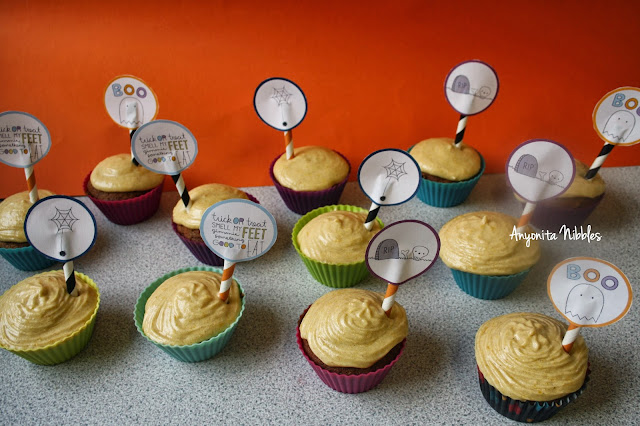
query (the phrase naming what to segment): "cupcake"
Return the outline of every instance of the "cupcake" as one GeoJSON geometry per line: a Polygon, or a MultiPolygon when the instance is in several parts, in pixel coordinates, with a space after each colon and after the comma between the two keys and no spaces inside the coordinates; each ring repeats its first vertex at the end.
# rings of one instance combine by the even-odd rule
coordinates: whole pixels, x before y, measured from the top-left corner
{"type": "Polygon", "coordinates": [[[257,203],[258,201],[253,196],[233,187],[222,184],[212,183],[196,187],[189,191],[190,199],[192,203],[188,213],[181,199],[178,201],[173,210],[172,217],[172,228],[186,246],[199,261],[206,264],[214,266],[223,266],[224,260],[211,251],[206,245],[200,234],[200,224],[204,213],[209,207],[218,202],[229,199],[247,199],[257,203]]]}
{"type": "MultiPolygon", "coordinates": [[[[517,219],[498,212],[481,211],[460,215],[446,223],[439,232],[441,242],[440,257],[451,270],[457,285],[466,293],[481,299],[497,299],[507,296],[523,281],[530,269],[540,258],[539,241],[510,238],[517,225],[517,219]]],[[[530,228],[525,233],[533,232],[530,228]]]]}
{"type": "Polygon", "coordinates": [[[316,208],[338,203],[350,172],[350,162],[341,154],[328,148],[313,146],[305,146],[294,149],[294,157],[287,161],[285,153],[275,159],[270,166],[270,176],[282,199],[290,210],[299,214],[304,214],[316,208]]]}
{"type": "Polygon", "coordinates": [[[72,296],[67,293],[65,278],[62,269],[38,274],[24,280],[13,286],[0,297],[0,347],[5,349],[34,363],[44,365],[52,365],[66,361],[82,350],[87,344],[92,334],[100,301],[99,291],[95,283],[84,274],[75,272],[77,296],[72,296]]]}
{"type": "Polygon", "coordinates": [[[417,195],[420,200],[427,204],[437,207],[450,207],[460,204],[466,200],[484,171],[485,165],[483,157],[474,149],[462,142],[458,148],[454,147],[454,140],[450,138],[432,138],[420,142],[408,150],[420,167],[422,174],[422,179],[417,195]]]}
{"type": "Polygon", "coordinates": [[[363,226],[367,216],[367,210],[358,207],[342,205],[333,205],[316,209],[303,216],[294,227],[292,235],[293,244],[313,278],[326,286],[338,288],[351,287],[370,275],[365,263],[365,253],[370,240],[383,227],[383,223],[377,218],[370,232],[363,226]]]}
{"type": "Polygon", "coordinates": [[[541,201],[537,204],[530,221],[536,227],[554,232],[563,232],[562,228],[563,224],[567,229],[572,230],[574,226],[580,226],[598,205],[604,196],[605,188],[605,183],[599,173],[591,180],[584,179],[589,168],[579,160],[575,160],[576,172],[574,179],[568,190],[557,197],[541,201]]]}
{"type": "Polygon", "coordinates": [[[516,421],[527,422],[534,422],[546,420],[579,396],[584,390],[588,381],[588,350],[582,336],[578,336],[569,354],[562,347],[562,340],[567,328],[563,323],[547,316],[535,313],[513,313],[491,319],[480,326],[475,339],[475,353],[481,390],[489,405],[502,415],[516,421]]]}
{"type": "Polygon", "coordinates": [[[162,186],[164,179],[164,175],[155,173],[141,166],[136,166],[132,163],[130,154],[119,154],[107,158],[100,162],[85,180],[83,184],[84,192],[111,222],[122,225],[132,225],[143,221],[151,217],[158,209],[162,192],[162,186]]]}
{"type": "Polygon", "coordinates": [[[298,345],[304,356],[323,382],[335,390],[346,393],[358,393],[367,391],[379,384],[399,358],[403,351],[408,331],[408,324],[405,309],[395,301],[388,318],[382,308],[383,295],[371,291],[358,289],[340,289],[328,293],[316,300],[300,317],[296,335],[298,345]]]}
{"type": "Polygon", "coordinates": [[[221,300],[218,296],[221,280],[221,270],[204,266],[174,271],[165,275],[146,288],[138,300],[135,308],[134,317],[137,328],[146,338],[174,358],[186,362],[196,362],[211,358],[223,349],[231,337],[242,315],[245,305],[243,291],[235,279],[230,287],[229,296],[226,302],[221,300]]]}
{"type": "MultiPolygon", "coordinates": [[[[32,271],[44,269],[56,263],[56,261],[48,258],[38,252],[29,244],[24,231],[24,221],[29,208],[33,205],[30,201],[29,192],[22,192],[10,196],[0,203],[0,255],[4,258],[16,268],[25,271],[32,271]]],[[[46,190],[38,190],[38,194],[39,198],[44,198],[54,194],[46,190]]]]}

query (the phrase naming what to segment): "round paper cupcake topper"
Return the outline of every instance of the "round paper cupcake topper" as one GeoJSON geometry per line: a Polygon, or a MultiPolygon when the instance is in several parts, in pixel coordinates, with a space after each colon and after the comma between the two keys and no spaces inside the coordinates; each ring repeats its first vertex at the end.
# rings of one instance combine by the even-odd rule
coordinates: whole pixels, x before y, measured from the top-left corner
{"type": "Polygon", "coordinates": [[[526,141],[520,145],[511,153],[506,165],[506,173],[510,184],[516,193],[528,202],[535,203],[545,199],[555,197],[567,191],[575,176],[575,164],[572,156],[566,148],[558,143],[550,140],[539,139],[526,141]]]}
{"type": "Polygon", "coordinates": [[[299,125],[306,116],[307,108],[307,103],[306,98],[300,87],[290,80],[283,78],[270,78],[260,83],[256,90],[254,97],[254,107],[259,117],[268,125],[278,130],[283,131],[291,130],[299,125]]]}
{"type": "Polygon", "coordinates": [[[493,68],[484,62],[477,60],[471,60],[460,63],[450,71],[445,80],[444,88],[446,97],[450,105],[458,112],[463,115],[468,116],[477,114],[488,108],[494,101],[498,94],[499,84],[497,75],[493,68]]]}
{"type": "Polygon", "coordinates": [[[636,144],[640,141],[640,89],[633,87],[621,87],[608,93],[599,101],[594,110],[592,117],[594,128],[601,139],[610,144],[615,145],[628,146],[636,144]]]}
{"type": "Polygon", "coordinates": [[[51,144],[51,138],[48,130],[44,124],[34,116],[25,112],[13,111],[8,111],[0,114],[0,162],[13,167],[22,168],[26,168],[32,166],[42,159],[49,151],[51,144]]]}
{"type": "Polygon", "coordinates": [[[47,257],[58,261],[67,262],[82,256],[94,245],[97,232],[96,222],[92,213],[82,202],[70,197],[59,195],[54,195],[42,199],[35,203],[28,211],[25,219],[24,230],[28,241],[37,251],[47,257]]]}
{"type": "Polygon", "coordinates": [[[274,218],[265,208],[249,200],[237,199],[220,201],[206,210],[201,220],[200,233],[207,246],[217,255],[226,261],[237,262],[252,260],[265,254],[275,243],[277,236],[277,226],[274,218]]]}
{"type": "Polygon", "coordinates": [[[131,141],[133,154],[139,164],[154,172],[169,175],[176,175],[189,167],[195,159],[198,152],[197,142],[194,136],[186,127],[179,123],[167,120],[156,120],[141,126],[134,134],[131,141]]]}
{"type": "Polygon", "coordinates": [[[415,220],[404,220],[387,225],[371,239],[367,248],[365,258],[367,266],[372,274],[390,283],[397,285],[404,283],[426,272],[435,262],[438,256],[440,248],[440,242],[437,232],[429,225],[423,222],[415,220]]]}
{"type": "Polygon", "coordinates": [[[632,301],[632,289],[628,279],[621,270],[614,265],[601,259],[586,257],[578,257],[565,260],[556,265],[550,274],[547,281],[548,294],[556,310],[568,321],[575,326],[582,327],[601,327],[612,324],[626,315],[630,308],[632,301]]]}
{"type": "Polygon", "coordinates": [[[361,189],[376,205],[380,206],[384,205],[388,206],[401,204],[409,200],[416,195],[420,182],[421,174],[418,164],[407,152],[397,149],[384,149],[372,153],[363,160],[358,171],[358,178],[361,189]]]}
{"type": "Polygon", "coordinates": [[[114,78],[106,87],[104,101],[107,112],[114,122],[122,127],[130,129],[135,129],[153,120],[157,115],[159,105],[155,94],[151,88],[143,81],[135,76],[125,75],[114,78]]]}

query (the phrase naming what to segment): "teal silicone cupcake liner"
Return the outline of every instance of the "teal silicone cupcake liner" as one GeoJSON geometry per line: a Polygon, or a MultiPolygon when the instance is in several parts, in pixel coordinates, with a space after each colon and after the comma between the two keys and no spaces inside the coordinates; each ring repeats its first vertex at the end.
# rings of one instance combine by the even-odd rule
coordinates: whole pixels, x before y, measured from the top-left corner
{"type": "Polygon", "coordinates": [[[452,274],[456,283],[461,290],[470,295],[479,299],[492,300],[503,298],[511,293],[522,283],[530,269],[514,274],[501,276],[494,276],[480,275],[461,271],[455,269],[451,269],[452,274]]]}
{"type": "Polygon", "coordinates": [[[423,203],[436,207],[441,207],[443,208],[456,206],[464,202],[468,197],[484,172],[485,168],[485,163],[484,159],[480,154],[481,162],[481,168],[477,175],[468,180],[457,182],[446,183],[436,182],[421,178],[421,182],[418,189],[417,196],[423,203]]]}
{"type": "Polygon", "coordinates": [[[178,360],[184,362],[197,362],[206,360],[215,356],[224,348],[231,338],[235,330],[244,311],[246,297],[240,283],[236,280],[242,296],[241,309],[235,321],[225,330],[219,334],[201,342],[189,345],[168,345],[156,342],[146,336],[142,328],[146,302],[153,292],[165,281],[171,277],[184,272],[193,271],[209,271],[221,274],[223,269],[203,266],[201,267],[195,267],[185,268],[173,271],[152,282],[142,293],[135,306],[134,315],[134,319],[136,327],[142,336],[169,355],[178,360]]]}
{"type": "MultiPolygon", "coordinates": [[[[309,258],[301,252],[297,239],[298,234],[305,225],[314,218],[324,213],[340,210],[341,211],[360,212],[367,213],[367,210],[359,207],[347,205],[331,205],[315,209],[300,218],[294,227],[292,233],[292,241],[295,248],[311,275],[314,279],[324,285],[334,288],[345,288],[354,286],[369,276],[369,272],[366,266],[364,258],[359,262],[340,264],[329,264],[320,262],[309,258]]],[[[378,217],[377,221],[382,228],[385,225],[378,217]]]]}
{"type": "Polygon", "coordinates": [[[13,266],[17,269],[24,271],[35,271],[47,268],[57,263],[56,261],[48,258],[39,253],[30,245],[26,247],[14,248],[0,248],[0,255],[5,259],[13,266]]]}
{"type": "Polygon", "coordinates": [[[94,311],[91,316],[79,330],[59,341],[44,347],[25,351],[13,350],[2,346],[1,347],[35,364],[44,365],[52,365],[59,364],[68,360],[77,354],[86,347],[92,335],[94,328],[98,309],[100,305],[100,292],[95,282],[90,278],[82,273],[76,272],[76,276],[80,278],[88,284],[95,288],[98,293],[97,303],[94,311]]]}

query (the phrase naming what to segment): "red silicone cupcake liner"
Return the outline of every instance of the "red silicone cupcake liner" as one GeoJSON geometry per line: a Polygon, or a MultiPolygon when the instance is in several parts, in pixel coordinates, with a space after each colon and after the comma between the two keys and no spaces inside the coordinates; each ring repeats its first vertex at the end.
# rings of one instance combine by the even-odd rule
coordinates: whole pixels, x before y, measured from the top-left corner
{"type": "Polygon", "coordinates": [[[121,225],[131,225],[142,222],[153,216],[159,207],[162,193],[162,184],[143,194],[137,197],[125,200],[104,200],[98,199],[90,195],[87,190],[87,186],[90,178],[90,173],[85,179],[83,183],[83,188],[86,195],[107,218],[111,222],[121,225]]]}
{"type": "Polygon", "coordinates": [[[604,193],[594,199],[590,205],[578,208],[571,208],[559,206],[543,202],[537,204],[530,221],[530,223],[542,230],[547,230],[553,232],[560,232],[563,225],[570,231],[575,227],[580,227],[599,204],[604,196],[604,193]]]}
{"type": "MultiPolygon", "coordinates": [[[[299,348],[305,358],[309,363],[320,379],[329,387],[339,392],[352,394],[365,392],[371,390],[381,382],[398,360],[403,353],[406,343],[406,338],[401,342],[402,346],[398,354],[393,360],[383,367],[375,371],[363,374],[355,375],[348,375],[335,373],[324,369],[311,360],[304,350],[300,333],[299,325],[296,331],[296,340],[299,348]]],[[[300,317],[300,322],[309,308],[308,306],[300,317]]]]}
{"type": "Polygon", "coordinates": [[[271,178],[277,190],[285,204],[292,212],[303,215],[314,209],[328,205],[339,204],[339,200],[347,182],[351,168],[350,163],[345,156],[335,150],[347,163],[349,167],[349,171],[343,181],[327,189],[318,191],[298,191],[282,186],[277,180],[273,172],[274,165],[280,155],[275,158],[270,165],[269,172],[271,178]]]}

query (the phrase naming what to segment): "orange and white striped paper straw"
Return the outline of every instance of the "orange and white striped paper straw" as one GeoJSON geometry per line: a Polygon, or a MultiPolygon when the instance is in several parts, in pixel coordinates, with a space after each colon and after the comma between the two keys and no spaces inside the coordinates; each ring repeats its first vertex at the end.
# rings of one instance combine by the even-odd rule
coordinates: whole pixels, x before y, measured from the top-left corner
{"type": "Polygon", "coordinates": [[[39,199],[38,192],[35,175],[34,171],[33,166],[29,166],[24,169],[28,188],[30,201],[32,204],[36,203],[39,199]]]}
{"type": "Polygon", "coordinates": [[[222,278],[220,286],[220,290],[218,296],[222,301],[226,302],[229,296],[229,293],[233,278],[232,277],[235,267],[235,263],[224,259],[224,264],[223,269],[222,278]]]}
{"type": "Polygon", "coordinates": [[[284,132],[285,147],[286,155],[287,160],[288,160],[294,157],[294,150],[293,141],[292,130],[288,130],[284,132]]]}
{"type": "Polygon", "coordinates": [[[570,324],[562,342],[563,349],[568,353],[570,353],[572,347],[580,332],[581,327],[574,324],[570,324]]]}
{"type": "Polygon", "coordinates": [[[386,293],[382,303],[382,308],[388,318],[391,314],[392,307],[394,303],[395,296],[399,286],[395,284],[388,283],[386,293]]]}
{"type": "Polygon", "coordinates": [[[517,232],[522,233],[525,231],[526,227],[530,220],[536,205],[536,203],[526,202],[523,212],[521,216],[517,225],[517,232]]]}

